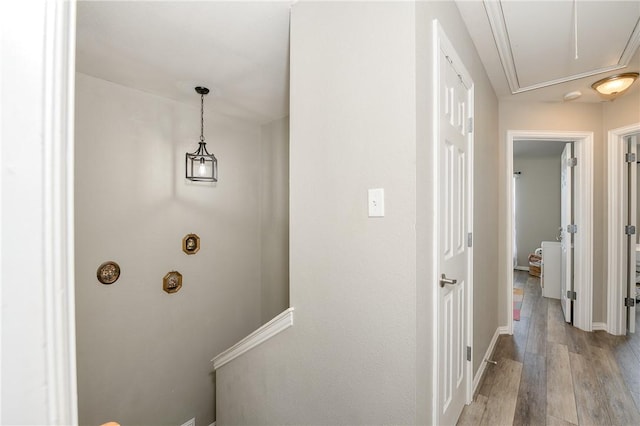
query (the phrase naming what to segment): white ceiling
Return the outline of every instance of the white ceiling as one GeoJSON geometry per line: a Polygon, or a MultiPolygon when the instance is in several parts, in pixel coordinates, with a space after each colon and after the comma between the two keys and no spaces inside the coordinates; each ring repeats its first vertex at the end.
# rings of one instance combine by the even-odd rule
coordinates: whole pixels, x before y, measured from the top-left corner
{"type": "MultiPolygon", "coordinates": [[[[80,1],[77,6],[77,70],[99,78],[183,102],[199,104],[199,97],[192,88],[199,85],[208,86],[212,91],[206,98],[206,109],[262,124],[286,116],[289,108],[289,10],[296,0],[270,1],[80,1]]],[[[488,14],[483,2],[455,0],[499,99],[507,99],[561,102],[563,94],[575,90],[581,90],[584,96],[573,102],[602,102],[589,85],[598,79],[621,71],[640,71],[640,49],[634,48],[640,41],[640,1],[578,1],[578,60],[574,60],[573,23],[573,1],[488,1],[494,15],[488,14]],[[592,73],[594,68],[615,66],[622,58],[630,64],[624,68],[520,93],[512,94],[496,43],[496,39],[509,42],[501,45],[512,53],[511,77],[516,76],[516,91],[585,72],[592,73]],[[495,39],[488,16],[502,18],[505,35],[495,39]]],[[[640,90],[640,83],[636,83],[631,91],[640,90]]]]}
{"type": "MultiPolygon", "coordinates": [[[[563,94],[578,90],[584,95],[576,102],[601,102],[602,100],[590,87],[592,83],[606,76],[627,71],[640,71],[640,1],[588,1],[584,0],[540,1],[487,0],[483,1],[455,1],[481,58],[496,93],[500,99],[558,102],[563,101],[563,94]],[[577,26],[577,44],[575,35],[577,26]]],[[[640,90],[640,84],[636,83],[628,93],[640,90]]]]}
{"type": "Polygon", "coordinates": [[[206,98],[205,109],[262,124],[288,115],[289,70],[289,12],[292,1],[247,2],[243,1],[79,1],[77,8],[77,70],[99,78],[180,101],[199,104],[200,98],[194,90],[195,86],[204,85],[212,91],[206,98]]]}

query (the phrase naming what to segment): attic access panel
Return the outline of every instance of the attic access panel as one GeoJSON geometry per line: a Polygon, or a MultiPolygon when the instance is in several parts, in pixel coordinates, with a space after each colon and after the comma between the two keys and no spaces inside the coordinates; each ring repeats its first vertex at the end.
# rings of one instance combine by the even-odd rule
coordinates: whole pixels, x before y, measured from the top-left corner
{"type": "Polygon", "coordinates": [[[625,67],[640,44],[640,8],[636,2],[604,1],[593,2],[577,1],[575,10],[573,1],[548,2],[527,1],[484,2],[512,94],[625,67]],[[576,49],[574,13],[577,9],[577,47],[578,59],[575,59],[576,49]]]}

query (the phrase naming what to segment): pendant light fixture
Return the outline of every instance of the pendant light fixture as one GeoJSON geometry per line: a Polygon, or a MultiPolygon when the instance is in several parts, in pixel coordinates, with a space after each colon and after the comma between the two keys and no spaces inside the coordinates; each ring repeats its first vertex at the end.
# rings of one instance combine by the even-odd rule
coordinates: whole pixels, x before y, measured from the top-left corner
{"type": "Polygon", "coordinates": [[[185,178],[194,181],[217,182],[218,179],[217,160],[215,156],[207,151],[204,136],[204,95],[209,94],[209,88],[199,86],[194,88],[196,92],[201,95],[201,134],[198,149],[192,153],[186,153],[185,178]]]}
{"type": "Polygon", "coordinates": [[[610,76],[593,83],[591,87],[598,92],[601,97],[608,100],[612,100],[621,95],[632,85],[639,76],[639,72],[629,72],[610,76]]]}

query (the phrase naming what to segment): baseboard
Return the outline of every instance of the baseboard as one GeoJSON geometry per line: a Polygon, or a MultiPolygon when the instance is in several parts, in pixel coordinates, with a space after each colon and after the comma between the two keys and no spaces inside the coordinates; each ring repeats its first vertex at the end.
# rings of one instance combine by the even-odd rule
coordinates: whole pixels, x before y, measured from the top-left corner
{"type": "Polygon", "coordinates": [[[195,418],[193,418],[189,420],[181,425],[182,426],[194,426],[196,425],[195,418]]]}
{"type": "Polygon", "coordinates": [[[499,326],[497,330],[499,334],[510,334],[508,326],[499,326]]]}
{"type": "Polygon", "coordinates": [[[499,336],[501,334],[506,334],[501,332],[502,327],[498,327],[495,332],[492,338],[483,358],[480,366],[477,372],[474,377],[473,381],[472,394],[475,395],[478,387],[486,369],[487,363],[483,360],[490,359],[492,355],[499,336]]]}
{"type": "Polygon", "coordinates": [[[216,426],[216,422],[214,421],[213,423],[208,426],[216,426]]]}
{"type": "Polygon", "coordinates": [[[514,270],[524,271],[528,272],[529,271],[529,267],[521,266],[516,266],[515,265],[514,270]]]}
{"type": "Polygon", "coordinates": [[[604,331],[609,332],[608,329],[607,324],[603,322],[593,322],[592,325],[592,331],[604,331]]]}

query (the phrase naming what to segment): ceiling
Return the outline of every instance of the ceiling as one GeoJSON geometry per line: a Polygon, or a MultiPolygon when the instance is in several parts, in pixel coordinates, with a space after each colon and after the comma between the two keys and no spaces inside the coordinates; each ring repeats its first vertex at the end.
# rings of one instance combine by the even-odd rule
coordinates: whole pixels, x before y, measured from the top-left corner
{"type": "MultiPolygon", "coordinates": [[[[562,102],[564,94],[576,90],[582,92],[582,96],[573,102],[601,102],[602,100],[590,86],[594,82],[607,76],[627,71],[640,71],[640,1],[589,1],[585,0],[541,1],[509,1],[501,0],[467,1],[455,0],[497,95],[501,99],[555,102],[562,102]]],[[[635,83],[628,93],[640,90],[640,83],[635,83]]]]}
{"type": "MultiPolygon", "coordinates": [[[[273,1],[180,1],[78,1],[76,70],[96,77],[182,102],[199,104],[199,97],[192,88],[201,84],[212,90],[206,99],[206,109],[261,124],[289,115],[289,10],[295,0],[273,1]]],[[[496,93],[500,99],[561,102],[565,93],[579,89],[584,95],[573,102],[602,102],[589,86],[597,79],[623,71],[640,71],[640,1],[577,1],[578,59],[575,59],[574,20],[574,1],[489,1],[455,1],[478,51],[496,93]]],[[[640,90],[640,83],[635,83],[630,92],[640,90]]]]}
{"type": "Polygon", "coordinates": [[[109,81],[183,102],[199,104],[200,98],[193,89],[202,84],[210,89],[205,108],[230,116],[262,124],[288,115],[289,71],[289,14],[291,1],[256,2],[230,1],[79,1],[77,5],[77,44],[76,67],[78,71],[109,81]]]}

